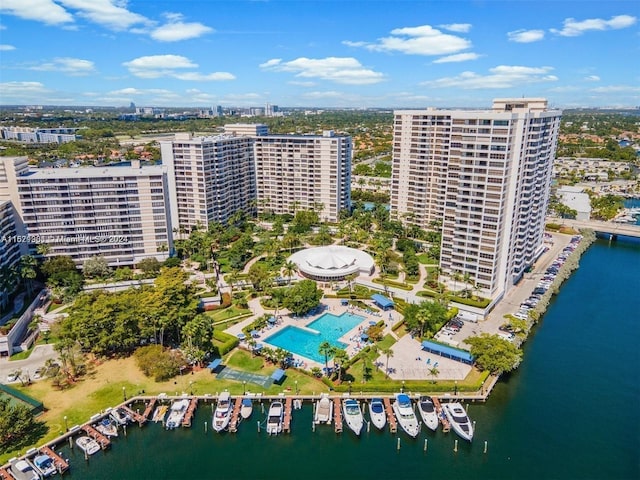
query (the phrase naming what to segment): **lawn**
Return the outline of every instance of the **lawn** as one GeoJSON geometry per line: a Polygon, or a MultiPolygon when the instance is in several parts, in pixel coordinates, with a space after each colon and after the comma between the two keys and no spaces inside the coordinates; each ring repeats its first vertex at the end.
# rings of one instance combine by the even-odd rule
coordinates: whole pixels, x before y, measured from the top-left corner
{"type": "Polygon", "coordinates": [[[227,320],[238,316],[252,314],[252,311],[247,309],[243,309],[236,306],[231,306],[225,309],[209,311],[204,313],[208,316],[215,322],[227,320]]]}
{"type": "Polygon", "coordinates": [[[376,344],[377,347],[379,351],[392,347],[396,342],[395,338],[389,334],[387,334],[383,339],[376,344]]]}
{"type": "Polygon", "coordinates": [[[431,257],[426,253],[422,253],[417,255],[418,259],[419,262],[426,265],[437,264],[439,263],[438,260],[431,257]]]}

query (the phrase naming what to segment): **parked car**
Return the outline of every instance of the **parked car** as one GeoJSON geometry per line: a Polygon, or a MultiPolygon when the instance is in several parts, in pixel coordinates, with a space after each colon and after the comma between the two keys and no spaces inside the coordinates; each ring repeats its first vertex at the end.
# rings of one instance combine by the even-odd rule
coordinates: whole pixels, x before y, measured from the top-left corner
{"type": "Polygon", "coordinates": [[[16,382],[19,378],[19,376],[18,372],[11,372],[7,377],[7,383],[9,383],[16,382]]]}

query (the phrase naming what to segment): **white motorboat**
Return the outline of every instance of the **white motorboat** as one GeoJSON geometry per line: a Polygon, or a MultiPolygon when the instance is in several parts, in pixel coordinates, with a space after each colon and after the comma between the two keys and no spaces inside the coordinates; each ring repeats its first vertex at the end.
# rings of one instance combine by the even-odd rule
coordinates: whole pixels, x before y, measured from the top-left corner
{"type": "Polygon", "coordinates": [[[111,418],[119,425],[125,425],[130,422],[130,417],[124,410],[118,409],[113,409],[110,413],[111,418]]]}
{"type": "Polygon", "coordinates": [[[464,408],[459,402],[445,403],[442,407],[454,431],[462,438],[468,441],[472,441],[474,430],[473,425],[464,408]]]}
{"type": "Polygon", "coordinates": [[[225,391],[220,394],[215,411],[213,415],[212,424],[213,429],[217,432],[221,432],[227,428],[229,424],[233,408],[233,403],[230,396],[230,393],[225,391]]]}
{"type": "Polygon", "coordinates": [[[415,438],[420,433],[420,424],[413,409],[411,401],[408,395],[401,393],[395,395],[395,400],[392,407],[398,422],[403,430],[410,436],[415,438]]]}
{"type": "Polygon", "coordinates": [[[373,398],[369,404],[369,414],[371,421],[375,427],[381,430],[385,428],[386,422],[386,415],[383,400],[379,398],[373,398]]]}
{"type": "Polygon", "coordinates": [[[328,394],[323,393],[320,398],[316,403],[315,407],[314,422],[316,424],[324,423],[326,424],[330,424],[332,420],[333,416],[333,402],[330,398],[328,394]]]}
{"type": "Polygon", "coordinates": [[[87,436],[80,436],[75,441],[79,448],[84,451],[88,455],[92,455],[100,451],[100,446],[97,441],[87,436]]]}
{"type": "Polygon", "coordinates": [[[424,424],[430,429],[434,431],[437,430],[439,423],[437,412],[435,406],[431,397],[427,396],[421,396],[418,402],[418,409],[421,418],[424,424]]]}
{"type": "Polygon", "coordinates": [[[118,431],[116,426],[109,418],[105,418],[93,427],[97,430],[97,431],[108,437],[118,437],[118,431]]]}
{"type": "Polygon", "coordinates": [[[242,419],[247,419],[252,415],[253,407],[252,400],[249,398],[244,398],[243,397],[241,406],[240,415],[242,419]]]}
{"type": "Polygon", "coordinates": [[[25,460],[15,460],[17,461],[12,461],[9,470],[12,476],[18,480],[38,480],[41,478],[38,474],[30,464],[25,460]]]}
{"type": "Polygon", "coordinates": [[[360,435],[363,427],[364,421],[363,415],[359,404],[356,400],[352,399],[345,399],[343,402],[343,413],[344,419],[348,426],[356,435],[360,435]]]}
{"type": "Polygon", "coordinates": [[[282,432],[284,415],[284,408],[282,402],[278,401],[273,401],[269,408],[267,420],[267,433],[270,435],[276,435],[282,432]]]}
{"type": "Polygon", "coordinates": [[[33,460],[33,464],[37,472],[38,472],[45,478],[56,474],[57,470],[55,464],[54,459],[48,455],[43,453],[39,453],[33,460]]]}
{"type": "Polygon", "coordinates": [[[165,425],[166,429],[173,429],[181,426],[181,424],[190,403],[189,399],[184,399],[173,402],[169,410],[169,413],[165,425]]]}

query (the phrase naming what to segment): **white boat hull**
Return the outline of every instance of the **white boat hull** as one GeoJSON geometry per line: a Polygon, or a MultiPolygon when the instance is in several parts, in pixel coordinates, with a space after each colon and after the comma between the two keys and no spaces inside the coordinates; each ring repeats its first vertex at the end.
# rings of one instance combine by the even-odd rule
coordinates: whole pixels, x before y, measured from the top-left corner
{"type": "Polygon", "coordinates": [[[384,408],[384,403],[380,402],[379,406],[375,406],[372,401],[369,405],[369,414],[371,421],[375,427],[382,431],[386,425],[386,414],[384,408]],[[374,408],[382,410],[380,411],[374,411],[374,408]]]}
{"type": "Polygon", "coordinates": [[[393,403],[392,408],[398,422],[405,433],[414,438],[417,437],[420,432],[420,424],[412,407],[410,406],[402,406],[396,397],[396,401],[393,403]]]}
{"type": "Polygon", "coordinates": [[[456,434],[465,440],[472,442],[474,431],[473,425],[461,404],[457,403],[449,403],[443,405],[443,409],[450,424],[456,434]]]}
{"type": "Polygon", "coordinates": [[[435,407],[431,401],[431,405],[423,409],[422,400],[418,401],[418,409],[421,418],[423,422],[427,427],[433,431],[437,430],[439,425],[439,421],[437,413],[435,407]]]}
{"type": "Polygon", "coordinates": [[[333,403],[327,395],[323,395],[321,399],[316,402],[315,408],[314,423],[319,424],[321,423],[330,424],[332,420],[333,414],[333,403]]]}
{"type": "Polygon", "coordinates": [[[357,402],[354,404],[357,405],[357,411],[354,409],[352,413],[346,403],[346,401],[343,405],[343,413],[344,419],[347,425],[358,437],[361,433],[364,423],[363,415],[357,402]]]}

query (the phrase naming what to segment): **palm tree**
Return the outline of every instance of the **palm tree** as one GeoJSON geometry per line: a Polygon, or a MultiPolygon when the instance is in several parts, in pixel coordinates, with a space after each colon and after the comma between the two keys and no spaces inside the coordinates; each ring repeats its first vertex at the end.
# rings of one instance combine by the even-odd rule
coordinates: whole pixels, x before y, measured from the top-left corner
{"type": "Polygon", "coordinates": [[[350,294],[352,293],[352,282],[358,277],[358,273],[353,273],[345,276],[345,280],[349,281],[348,282],[350,294]]]}
{"type": "Polygon", "coordinates": [[[283,271],[284,273],[288,278],[288,284],[291,284],[292,275],[297,271],[297,266],[293,261],[289,260],[288,260],[284,263],[283,267],[283,271]]]}
{"type": "Polygon", "coordinates": [[[327,341],[325,341],[320,344],[319,349],[319,353],[325,357],[325,370],[328,374],[329,369],[328,368],[328,362],[329,356],[333,356],[335,350],[333,346],[327,341]]]}
{"type": "Polygon", "coordinates": [[[35,258],[30,255],[26,255],[21,258],[20,263],[20,275],[23,280],[26,280],[27,286],[27,291],[29,296],[31,296],[33,287],[33,281],[37,275],[36,268],[37,262],[35,258]]]}
{"type": "Polygon", "coordinates": [[[462,276],[461,272],[454,270],[451,274],[451,278],[453,279],[454,283],[454,291],[457,291],[457,282],[462,280],[463,277],[462,276]]]}
{"type": "Polygon", "coordinates": [[[381,349],[381,353],[386,356],[386,360],[385,373],[388,378],[389,376],[389,370],[388,366],[389,358],[393,357],[394,353],[392,349],[388,347],[387,348],[381,349]]]}
{"type": "Polygon", "coordinates": [[[433,366],[435,367],[433,367],[429,369],[429,373],[433,378],[433,383],[435,383],[435,376],[436,378],[439,374],[439,371],[437,367],[433,366]]]}
{"type": "Polygon", "coordinates": [[[334,356],[333,358],[334,366],[337,370],[338,374],[338,382],[341,382],[342,369],[342,365],[347,362],[349,358],[347,353],[345,349],[336,348],[334,351],[334,356]]]}
{"type": "Polygon", "coordinates": [[[51,250],[51,246],[47,244],[41,243],[36,246],[36,251],[38,255],[42,256],[46,256],[51,250]]]}

